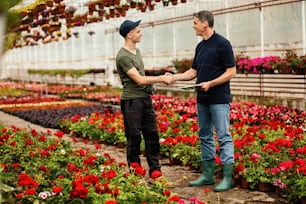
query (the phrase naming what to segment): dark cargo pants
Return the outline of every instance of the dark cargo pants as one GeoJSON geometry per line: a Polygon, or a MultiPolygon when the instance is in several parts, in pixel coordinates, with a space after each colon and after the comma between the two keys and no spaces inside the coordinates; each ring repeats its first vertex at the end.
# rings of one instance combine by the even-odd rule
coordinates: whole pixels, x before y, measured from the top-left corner
{"type": "Polygon", "coordinates": [[[145,151],[147,160],[149,167],[149,176],[155,170],[160,170],[161,166],[159,162],[158,156],[160,148],[159,139],[157,128],[155,112],[152,103],[152,99],[149,97],[145,98],[139,98],[127,100],[121,100],[121,110],[124,117],[125,135],[127,139],[127,160],[129,167],[131,163],[136,162],[141,165],[140,158],[140,151],[141,135],[143,136],[145,144],[145,151]]]}

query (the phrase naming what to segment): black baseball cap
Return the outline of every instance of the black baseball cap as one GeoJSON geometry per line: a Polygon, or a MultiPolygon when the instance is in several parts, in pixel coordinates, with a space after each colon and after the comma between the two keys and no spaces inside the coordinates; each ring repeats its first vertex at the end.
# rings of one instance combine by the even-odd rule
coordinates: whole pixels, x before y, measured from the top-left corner
{"type": "Polygon", "coordinates": [[[125,20],[120,26],[119,31],[120,35],[124,37],[126,37],[127,34],[132,30],[138,26],[139,26],[139,25],[141,21],[142,20],[139,20],[135,22],[129,20],[125,20]]]}

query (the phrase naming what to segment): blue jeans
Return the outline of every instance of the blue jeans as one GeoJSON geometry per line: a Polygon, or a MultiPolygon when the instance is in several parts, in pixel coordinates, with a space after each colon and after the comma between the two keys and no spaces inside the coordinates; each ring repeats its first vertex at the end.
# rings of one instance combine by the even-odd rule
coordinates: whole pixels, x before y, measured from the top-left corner
{"type": "Polygon", "coordinates": [[[197,102],[198,116],[199,135],[201,143],[201,147],[202,161],[215,160],[216,152],[216,144],[214,136],[214,129],[216,129],[216,132],[220,146],[220,157],[223,164],[230,164],[234,163],[234,147],[232,137],[229,130],[229,122],[230,104],[220,104],[204,105],[197,102]]]}

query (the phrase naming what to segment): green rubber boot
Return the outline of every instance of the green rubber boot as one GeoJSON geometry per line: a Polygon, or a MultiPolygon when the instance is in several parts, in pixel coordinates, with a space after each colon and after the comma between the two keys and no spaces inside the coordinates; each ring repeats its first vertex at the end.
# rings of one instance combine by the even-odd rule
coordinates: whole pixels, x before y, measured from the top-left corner
{"type": "Polygon", "coordinates": [[[233,164],[227,164],[223,165],[223,178],[220,184],[215,187],[214,190],[215,191],[217,192],[229,190],[229,189],[233,188],[232,178],[233,170],[233,164]]]}
{"type": "Polygon", "coordinates": [[[211,185],[215,183],[214,174],[215,164],[214,160],[212,161],[203,161],[202,164],[202,170],[203,168],[202,174],[197,180],[189,182],[189,186],[192,187],[207,185],[211,185]]]}

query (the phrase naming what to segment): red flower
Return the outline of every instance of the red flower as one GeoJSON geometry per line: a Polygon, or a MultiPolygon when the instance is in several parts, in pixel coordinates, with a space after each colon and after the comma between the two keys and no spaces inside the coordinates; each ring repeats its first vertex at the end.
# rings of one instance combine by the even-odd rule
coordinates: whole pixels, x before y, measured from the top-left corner
{"type": "Polygon", "coordinates": [[[160,170],[154,170],[150,176],[152,179],[156,179],[162,176],[162,174],[160,170]]]}
{"type": "Polygon", "coordinates": [[[58,132],[54,133],[54,135],[60,138],[62,138],[64,136],[64,132],[60,131],[56,131],[58,132]]]}
{"type": "Polygon", "coordinates": [[[82,170],[82,169],[75,166],[74,164],[68,163],[67,166],[68,171],[71,172],[78,172],[82,170]]]}
{"type": "Polygon", "coordinates": [[[261,139],[267,138],[266,137],[266,135],[264,134],[259,134],[258,138],[259,137],[261,139]]]}
{"type": "Polygon", "coordinates": [[[125,172],[127,173],[124,173],[124,177],[126,178],[130,175],[129,172],[125,172]]]}
{"type": "Polygon", "coordinates": [[[78,142],[78,139],[75,137],[73,137],[72,140],[74,143],[78,142]]]}
{"type": "Polygon", "coordinates": [[[131,168],[134,169],[134,174],[136,175],[145,176],[146,172],[147,171],[136,162],[135,162],[131,164],[131,168]]]}
{"type": "Polygon", "coordinates": [[[219,155],[216,155],[215,158],[215,163],[218,164],[222,164],[222,163],[221,159],[219,155]]]}
{"type": "Polygon", "coordinates": [[[106,171],[108,170],[104,170],[102,173],[102,177],[108,180],[110,180],[115,177],[117,176],[116,171],[112,170],[106,171]]]}
{"type": "Polygon", "coordinates": [[[94,166],[96,164],[94,163],[96,159],[97,161],[97,157],[95,156],[90,156],[90,157],[84,160],[83,163],[86,165],[94,166]]]}
{"type": "Polygon", "coordinates": [[[46,173],[49,173],[49,171],[47,167],[42,165],[42,166],[39,167],[39,170],[41,170],[46,173]]]}
{"type": "Polygon", "coordinates": [[[39,139],[39,141],[45,141],[46,139],[46,137],[44,136],[40,136],[39,139]]]}
{"type": "Polygon", "coordinates": [[[52,192],[56,193],[57,194],[61,193],[62,191],[62,187],[60,186],[55,186],[54,188],[53,186],[52,192]]]}
{"type": "Polygon", "coordinates": [[[113,194],[116,198],[119,194],[119,188],[117,187],[115,187],[113,194]]]}
{"type": "Polygon", "coordinates": [[[290,160],[288,161],[286,161],[279,163],[278,167],[283,171],[284,171],[293,167],[294,166],[294,162],[290,160]]]}
{"type": "Polygon", "coordinates": [[[124,167],[128,165],[124,162],[119,162],[119,166],[122,167],[124,167]]]}
{"type": "Polygon", "coordinates": [[[31,129],[31,133],[33,137],[36,137],[38,134],[36,130],[35,129],[31,129]]]}
{"type": "Polygon", "coordinates": [[[278,168],[272,168],[271,171],[273,175],[280,173],[281,170],[278,168]]]}
{"type": "Polygon", "coordinates": [[[83,177],[83,182],[88,182],[86,183],[96,185],[98,182],[99,184],[99,177],[95,175],[91,174],[90,175],[83,177]]]}
{"type": "Polygon", "coordinates": [[[204,193],[210,193],[210,189],[209,188],[205,188],[204,191],[204,193]]]}
{"type": "Polygon", "coordinates": [[[105,204],[117,204],[117,201],[113,200],[107,200],[105,204]]]}
{"type": "Polygon", "coordinates": [[[171,195],[171,191],[169,190],[165,190],[163,193],[163,195],[167,196],[171,195]]]}
{"type": "Polygon", "coordinates": [[[26,143],[28,145],[33,145],[34,144],[32,140],[27,140],[26,143]]]}
{"type": "Polygon", "coordinates": [[[86,156],[86,152],[84,150],[80,149],[79,152],[80,156],[86,156]]]}
{"type": "Polygon", "coordinates": [[[2,128],[2,133],[3,133],[7,132],[7,128],[2,128]]]}
{"type": "Polygon", "coordinates": [[[53,150],[51,151],[55,150],[57,145],[56,144],[52,144],[50,145],[45,149],[48,150],[53,150]]]}
{"type": "Polygon", "coordinates": [[[99,144],[95,144],[95,148],[98,149],[102,149],[101,145],[99,144]]]}
{"type": "Polygon", "coordinates": [[[173,201],[179,201],[180,199],[180,197],[176,195],[169,197],[168,201],[167,199],[167,204],[171,203],[173,201]]]}
{"type": "Polygon", "coordinates": [[[16,146],[16,141],[14,141],[9,144],[12,146],[16,146]]]}
{"type": "Polygon", "coordinates": [[[30,189],[28,189],[24,191],[24,195],[35,195],[36,194],[36,190],[32,188],[30,189]]]}
{"type": "Polygon", "coordinates": [[[16,193],[16,198],[22,198],[23,196],[23,194],[22,193],[18,193],[17,195],[16,193]]]}
{"type": "Polygon", "coordinates": [[[110,154],[106,153],[104,153],[104,157],[111,158],[110,154]]]}
{"type": "Polygon", "coordinates": [[[53,134],[52,133],[52,132],[49,128],[47,131],[48,136],[49,135],[53,134]]]}
{"type": "Polygon", "coordinates": [[[29,175],[25,173],[21,173],[18,178],[18,183],[17,185],[19,186],[23,186],[27,187],[34,188],[39,186],[39,183],[35,182],[36,181],[32,179],[29,175]]]}
{"type": "Polygon", "coordinates": [[[101,194],[108,192],[109,189],[108,184],[109,186],[109,182],[106,182],[102,184],[96,184],[95,187],[95,192],[101,194]]]}
{"type": "Polygon", "coordinates": [[[71,120],[71,121],[75,122],[79,122],[77,121],[82,117],[80,115],[76,115],[72,117],[71,120]]]}
{"type": "Polygon", "coordinates": [[[51,155],[50,152],[46,151],[48,150],[44,150],[39,154],[42,156],[50,156],[51,155]]]}
{"type": "Polygon", "coordinates": [[[70,197],[71,199],[75,198],[79,198],[83,199],[86,198],[89,191],[88,190],[81,182],[75,181],[74,181],[72,185],[73,185],[73,189],[71,193],[70,192],[70,197]]]}
{"type": "Polygon", "coordinates": [[[173,130],[173,133],[177,133],[181,130],[178,128],[173,128],[172,132],[173,130]]]}

